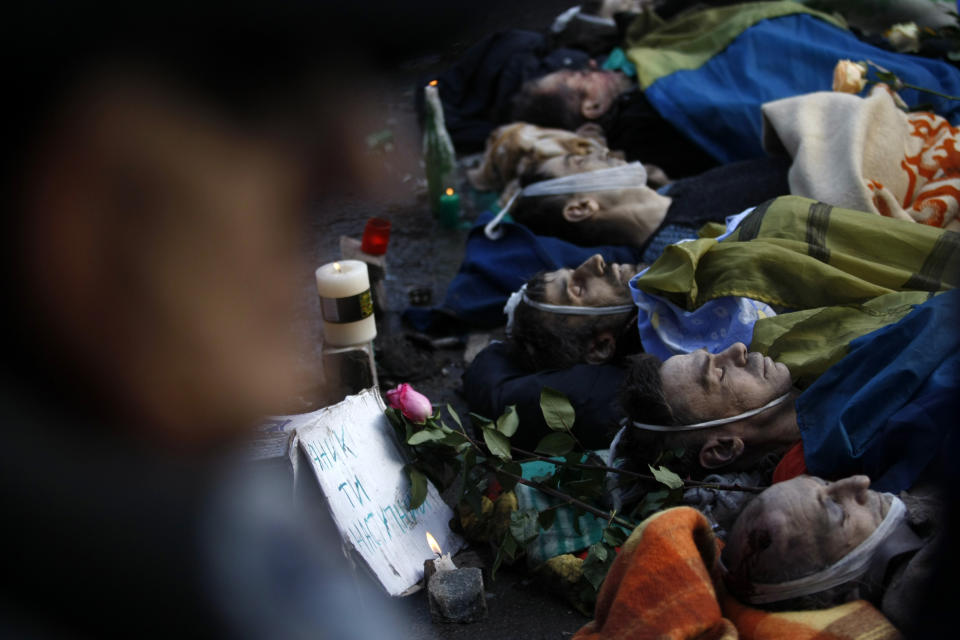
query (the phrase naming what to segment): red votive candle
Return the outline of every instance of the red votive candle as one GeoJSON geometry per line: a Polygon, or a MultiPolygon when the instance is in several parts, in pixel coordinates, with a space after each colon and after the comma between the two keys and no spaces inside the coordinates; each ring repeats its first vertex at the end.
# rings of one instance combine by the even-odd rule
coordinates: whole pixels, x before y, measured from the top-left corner
{"type": "Polygon", "coordinates": [[[387,220],[375,217],[368,219],[362,236],[361,249],[364,253],[377,256],[382,255],[386,253],[390,235],[391,223],[387,220]]]}

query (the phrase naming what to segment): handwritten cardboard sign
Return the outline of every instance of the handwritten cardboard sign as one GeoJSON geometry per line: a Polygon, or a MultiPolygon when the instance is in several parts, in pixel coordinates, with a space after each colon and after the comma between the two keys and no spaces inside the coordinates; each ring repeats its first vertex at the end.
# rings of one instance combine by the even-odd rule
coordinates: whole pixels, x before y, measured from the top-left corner
{"type": "Polygon", "coordinates": [[[314,413],[312,418],[296,426],[299,446],[305,454],[328,501],[335,521],[346,543],[354,547],[390,595],[400,595],[423,577],[423,560],[434,557],[426,542],[427,530],[436,537],[444,552],[456,553],[464,542],[448,528],[453,512],[441,499],[435,487],[429,483],[426,501],[414,511],[409,509],[410,485],[403,468],[404,461],[393,431],[384,413],[385,406],[376,390],[368,389],[337,404],[314,413]]]}

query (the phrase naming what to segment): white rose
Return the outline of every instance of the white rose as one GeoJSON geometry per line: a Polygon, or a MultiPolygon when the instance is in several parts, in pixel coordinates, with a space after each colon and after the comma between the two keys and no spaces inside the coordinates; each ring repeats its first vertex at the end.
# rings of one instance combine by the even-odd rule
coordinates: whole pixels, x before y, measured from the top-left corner
{"type": "Polygon", "coordinates": [[[863,63],[854,62],[850,60],[839,60],[834,70],[833,81],[833,90],[839,92],[856,94],[862,91],[866,84],[867,66],[863,63]]]}
{"type": "Polygon", "coordinates": [[[893,25],[884,35],[897,52],[917,52],[919,49],[919,28],[914,22],[893,25]]]}

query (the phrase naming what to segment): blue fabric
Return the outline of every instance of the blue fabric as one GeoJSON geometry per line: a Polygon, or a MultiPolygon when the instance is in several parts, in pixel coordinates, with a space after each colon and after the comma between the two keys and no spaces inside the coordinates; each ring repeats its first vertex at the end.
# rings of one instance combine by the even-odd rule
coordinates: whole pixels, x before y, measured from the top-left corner
{"type": "MultiPolygon", "coordinates": [[[[807,14],[797,14],[763,21],[747,29],[724,50],[698,69],[678,71],[657,80],[644,93],[662,116],[722,163],[762,156],[761,139],[761,105],[769,101],[817,91],[831,91],[834,67],[839,59],[870,60],[894,72],[905,82],[953,95],[960,95],[960,70],[940,61],[882,50],[859,40],[852,34],[807,14]]],[[[899,93],[908,105],[928,104],[955,125],[960,121],[960,103],[906,89],[899,93]]]]}
{"type": "Polygon", "coordinates": [[[506,319],[502,310],[510,294],[518,289],[531,277],[541,271],[578,266],[594,254],[600,253],[607,262],[636,264],[640,258],[639,250],[626,246],[581,247],[553,237],[537,236],[524,226],[514,223],[502,223],[503,237],[495,241],[488,239],[482,227],[494,216],[489,211],[480,216],[468,235],[464,259],[460,268],[448,288],[445,299],[440,308],[431,310],[411,308],[404,313],[404,318],[420,331],[435,330],[439,317],[473,327],[491,328],[503,325],[506,319]]]}
{"type": "Polygon", "coordinates": [[[675,355],[688,353],[702,348],[711,353],[718,353],[740,341],[749,346],[753,336],[753,327],[760,318],[776,316],[773,309],[764,303],[744,297],[728,296],[712,299],[693,311],[686,311],[666,299],[644,292],[635,286],[636,279],[644,274],[646,269],[632,279],[629,284],[634,301],[638,308],[638,332],[645,352],[650,353],[664,360],[675,355]]]}
{"type": "MultiPolygon", "coordinates": [[[[761,318],[776,316],[775,312],[768,304],[747,298],[730,296],[714,299],[691,311],[684,310],[666,299],[643,291],[635,285],[636,280],[648,270],[644,269],[630,280],[629,286],[634,301],[638,308],[638,331],[645,351],[665,360],[674,355],[689,353],[701,348],[716,354],[739,341],[749,346],[752,340],[754,324],[761,318]]],[[[754,208],[750,208],[738,214],[726,217],[727,230],[718,240],[730,235],[754,208]]],[[[671,234],[678,236],[664,245],[683,241],[684,227],[677,227],[671,234]]],[[[664,234],[671,227],[665,227],[657,236],[664,234]]]]}
{"type": "Polygon", "coordinates": [[[691,226],[684,225],[664,224],[649,241],[644,250],[642,256],[642,261],[646,264],[651,264],[657,260],[668,245],[674,244],[683,240],[694,239],[698,238],[698,230],[691,226]]]}
{"type": "Polygon", "coordinates": [[[811,473],[835,478],[863,472],[871,477],[874,489],[894,492],[909,489],[926,469],[936,470],[943,465],[956,465],[956,460],[937,459],[941,452],[950,451],[960,407],[960,334],[957,330],[957,321],[960,317],[960,290],[951,290],[928,300],[899,322],[852,341],[848,355],[826,372],[797,399],[797,410],[807,468],[811,473]]]}

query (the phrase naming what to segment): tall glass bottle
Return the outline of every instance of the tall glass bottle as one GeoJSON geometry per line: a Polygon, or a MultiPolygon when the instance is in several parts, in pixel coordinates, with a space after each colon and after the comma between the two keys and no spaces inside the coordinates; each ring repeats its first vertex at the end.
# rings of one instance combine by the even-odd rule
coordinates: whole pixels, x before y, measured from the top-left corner
{"type": "Polygon", "coordinates": [[[435,80],[425,87],[425,115],[423,141],[423,146],[429,203],[436,217],[439,212],[440,198],[445,188],[454,186],[455,154],[453,145],[445,126],[444,115],[435,80]]]}

